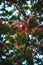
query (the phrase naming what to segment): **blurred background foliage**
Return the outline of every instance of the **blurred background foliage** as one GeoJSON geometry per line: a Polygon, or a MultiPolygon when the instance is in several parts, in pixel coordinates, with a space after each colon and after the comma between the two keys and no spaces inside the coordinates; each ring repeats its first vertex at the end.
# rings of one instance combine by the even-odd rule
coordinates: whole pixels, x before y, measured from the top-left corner
{"type": "Polygon", "coordinates": [[[43,0],[0,0],[0,65],[8,65],[6,64],[11,65],[35,65],[35,64],[39,65],[43,65],[43,0]]]}

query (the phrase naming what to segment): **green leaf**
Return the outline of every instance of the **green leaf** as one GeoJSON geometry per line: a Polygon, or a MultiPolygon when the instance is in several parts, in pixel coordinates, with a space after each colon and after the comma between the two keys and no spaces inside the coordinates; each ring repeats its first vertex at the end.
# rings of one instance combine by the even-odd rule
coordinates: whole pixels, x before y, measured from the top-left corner
{"type": "Polygon", "coordinates": [[[33,35],[38,36],[39,41],[40,40],[43,39],[43,35],[41,31],[38,29],[37,29],[33,35]]]}
{"type": "Polygon", "coordinates": [[[9,28],[9,32],[12,36],[14,33],[12,28],[9,28]]]}
{"type": "Polygon", "coordinates": [[[13,11],[11,11],[7,13],[10,15],[12,15],[13,11]]]}
{"type": "Polygon", "coordinates": [[[36,26],[37,22],[36,23],[36,18],[31,18],[33,19],[30,19],[29,23],[29,27],[32,28],[36,26]]]}
{"type": "Polygon", "coordinates": [[[16,42],[15,41],[12,37],[11,38],[9,34],[7,37],[6,35],[6,40],[8,40],[12,43],[16,42]]]}
{"type": "Polygon", "coordinates": [[[7,16],[7,13],[2,13],[3,16],[7,16]]]}
{"type": "Polygon", "coordinates": [[[4,5],[3,8],[0,10],[5,11],[4,5]]]}
{"type": "Polygon", "coordinates": [[[17,17],[15,16],[13,16],[9,19],[12,20],[17,20],[17,17]]]}
{"type": "Polygon", "coordinates": [[[17,35],[16,39],[19,41],[23,40],[21,39],[23,38],[19,35],[17,35]]]}
{"type": "Polygon", "coordinates": [[[10,38],[10,42],[13,43],[16,41],[11,37],[10,38]]]}
{"type": "Polygon", "coordinates": [[[5,34],[9,31],[9,27],[7,25],[3,25],[2,28],[2,33],[6,33],[5,34]]]}
{"type": "Polygon", "coordinates": [[[23,38],[19,35],[18,34],[16,38],[18,42],[18,46],[21,42],[22,44],[22,40],[23,38]]]}

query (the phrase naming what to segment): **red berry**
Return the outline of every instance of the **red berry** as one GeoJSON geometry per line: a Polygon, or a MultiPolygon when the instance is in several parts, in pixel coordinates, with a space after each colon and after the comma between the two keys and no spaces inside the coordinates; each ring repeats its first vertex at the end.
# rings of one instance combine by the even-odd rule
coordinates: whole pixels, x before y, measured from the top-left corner
{"type": "Polygon", "coordinates": [[[22,32],[22,28],[20,28],[19,32],[22,32]]]}
{"type": "Polygon", "coordinates": [[[43,24],[42,26],[41,24],[37,26],[37,28],[42,29],[43,28],[43,24]]]}
{"type": "Polygon", "coordinates": [[[36,27],[41,30],[42,33],[43,31],[43,25],[41,24],[36,27]]]}
{"type": "Polygon", "coordinates": [[[23,23],[22,28],[24,31],[27,27],[27,25],[25,24],[24,25],[23,23]]]}
{"type": "Polygon", "coordinates": [[[2,19],[0,17],[0,24],[2,24],[2,19]]]}

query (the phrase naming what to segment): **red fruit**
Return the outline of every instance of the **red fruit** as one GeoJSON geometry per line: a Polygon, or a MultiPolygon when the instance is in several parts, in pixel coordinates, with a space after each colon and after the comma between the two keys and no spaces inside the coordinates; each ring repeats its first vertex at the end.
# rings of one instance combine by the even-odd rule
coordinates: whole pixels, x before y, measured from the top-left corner
{"type": "Polygon", "coordinates": [[[20,28],[19,32],[22,32],[22,28],[20,28]]]}
{"type": "Polygon", "coordinates": [[[36,27],[41,30],[42,33],[43,31],[43,25],[41,24],[36,27]]]}
{"type": "Polygon", "coordinates": [[[42,24],[41,24],[36,27],[41,28],[43,27],[43,25],[42,24]]]}
{"type": "Polygon", "coordinates": [[[24,25],[23,23],[22,28],[24,31],[27,27],[27,25],[25,24],[24,25]]]}
{"type": "Polygon", "coordinates": [[[2,24],[2,19],[0,17],[0,24],[2,24]]]}
{"type": "Polygon", "coordinates": [[[37,28],[42,29],[43,28],[43,24],[42,26],[41,24],[37,26],[37,28]]]}
{"type": "Polygon", "coordinates": [[[19,31],[22,32],[23,30],[27,30],[27,28],[28,28],[26,24],[22,24],[24,25],[20,25],[20,27],[19,31]]]}

